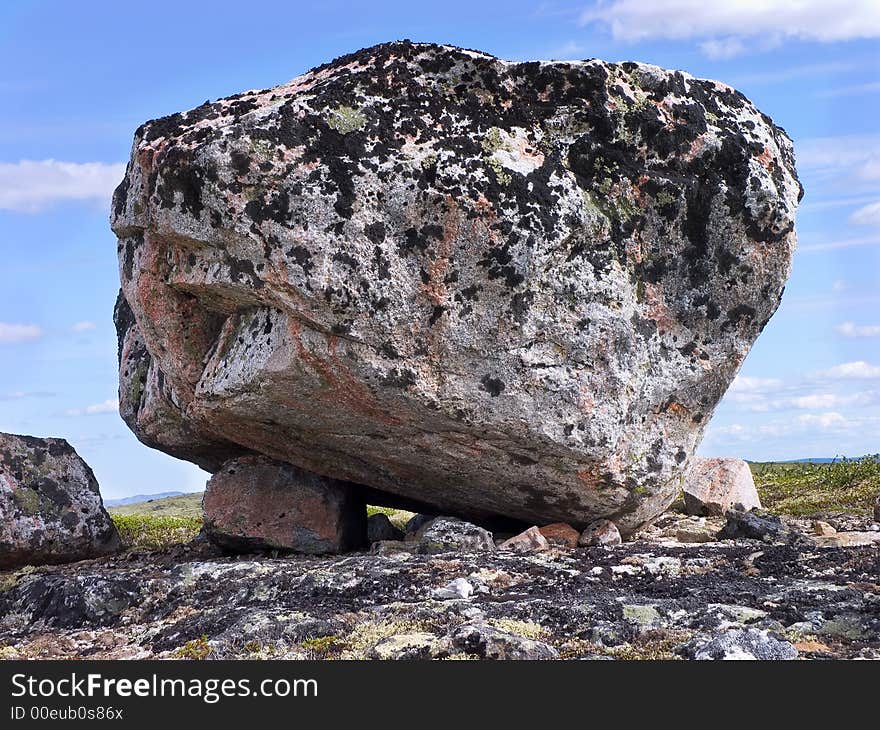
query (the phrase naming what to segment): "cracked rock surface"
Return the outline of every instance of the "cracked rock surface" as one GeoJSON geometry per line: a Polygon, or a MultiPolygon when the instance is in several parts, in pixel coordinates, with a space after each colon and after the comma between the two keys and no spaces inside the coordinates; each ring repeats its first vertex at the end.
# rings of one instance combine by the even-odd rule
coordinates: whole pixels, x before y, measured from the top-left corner
{"type": "MultiPolygon", "coordinates": [[[[796,541],[785,544],[748,539],[722,542],[680,542],[669,536],[706,518],[666,517],[667,526],[649,529],[635,541],[616,546],[522,552],[506,551],[419,553],[414,545],[389,555],[357,554],[327,557],[222,556],[205,541],[156,552],[137,552],[70,565],[0,574],[0,657],[129,657],[413,659],[446,658],[515,659],[763,659],[880,658],[880,549],[876,546],[837,548],[796,541]]],[[[863,520],[856,526],[866,533],[879,528],[863,520]]]]}
{"type": "Polygon", "coordinates": [[[640,63],[558,62],[509,63],[482,53],[446,46],[395,42],[346,55],[275,88],[243,93],[147,123],[137,130],[126,175],[114,196],[112,226],[117,236],[122,289],[116,310],[120,350],[120,412],[142,442],[215,471],[222,462],[246,454],[264,455],[330,478],[351,482],[465,518],[503,516],[538,525],[561,520],[581,529],[598,518],[613,519],[626,537],[672,503],[707,422],[752,344],[779,304],[795,245],[794,214],[801,193],[789,137],[739,93],[723,84],[640,63]]]}

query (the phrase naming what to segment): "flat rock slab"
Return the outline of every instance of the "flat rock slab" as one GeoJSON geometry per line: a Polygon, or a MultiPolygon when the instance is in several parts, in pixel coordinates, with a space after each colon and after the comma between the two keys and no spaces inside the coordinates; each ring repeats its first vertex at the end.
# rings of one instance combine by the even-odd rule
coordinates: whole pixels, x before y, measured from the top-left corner
{"type": "Polygon", "coordinates": [[[186,654],[185,645],[206,636],[210,657],[243,659],[380,658],[420,659],[449,657],[598,659],[743,658],[775,659],[880,658],[880,625],[877,621],[877,547],[824,550],[758,543],[698,545],[677,548],[637,542],[616,547],[522,553],[499,551],[444,556],[412,554],[269,558],[254,556],[225,558],[207,553],[205,546],[105,559],[94,563],[52,567],[0,576],[0,658],[172,658],[186,654]],[[473,587],[441,601],[436,593],[453,584],[473,587]]]}
{"type": "Polygon", "coordinates": [[[210,479],[206,488],[203,504],[206,533],[211,540],[222,547],[239,552],[259,550],[280,550],[314,554],[342,552],[363,547],[367,538],[366,506],[355,485],[346,484],[307,473],[291,465],[273,461],[265,457],[243,457],[228,462],[210,479]]]}
{"type": "Polygon", "coordinates": [[[97,481],[91,469],[64,439],[48,439],[0,433],[0,569],[29,565],[70,562],[112,553],[120,547],[120,540],[115,526],[103,506],[97,481]]]}
{"type": "Polygon", "coordinates": [[[681,477],[708,421],[755,339],[778,306],[795,248],[794,217],[800,194],[790,139],[739,93],[724,84],[641,63],[571,62],[509,63],[483,53],[446,46],[397,42],[358,51],[270,90],[243,93],[145,124],[137,131],[126,176],[114,195],[112,226],[117,235],[122,288],[116,314],[120,343],[120,411],[141,441],[214,470],[229,457],[251,451],[473,520],[503,515],[535,526],[561,520],[581,529],[597,518],[613,519],[625,536],[663,511],[681,489],[681,477]]]}

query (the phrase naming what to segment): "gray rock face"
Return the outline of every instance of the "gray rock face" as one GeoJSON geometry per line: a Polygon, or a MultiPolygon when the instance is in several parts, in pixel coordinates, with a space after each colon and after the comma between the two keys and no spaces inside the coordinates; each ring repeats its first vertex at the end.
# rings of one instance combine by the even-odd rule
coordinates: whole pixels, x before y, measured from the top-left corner
{"type": "Polygon", "coordinates": [[[97,482],[91,469],[64,439],[46,439],[0,433],[0,570],[27,565],[70,562],[107,554],[119,550],[120,542],[116,528],[103,506],[97,482]]]}
{"type": "Polygon", "coordinates": [[[794,212],[801,193],[789,138],[740,94],[723,84],[639,63],[511,63],[460,48],[400,42],[382,45],[338,59],[274,89],[241,94],[145,124],[136,133],[126,177],[115,193],[112,226],[118,237],[122,295],[116,311],[120,340],[120,395],[122,415],[143,442],[214,470],[228,457],[251,451],[473,519],[501,515],[539,525],[562,520],[580,529],[596,518],[611,518],[625,534],[659,514],[680,490],[682,474],[718,401],[780,300],[795,245],[794,212]]]}

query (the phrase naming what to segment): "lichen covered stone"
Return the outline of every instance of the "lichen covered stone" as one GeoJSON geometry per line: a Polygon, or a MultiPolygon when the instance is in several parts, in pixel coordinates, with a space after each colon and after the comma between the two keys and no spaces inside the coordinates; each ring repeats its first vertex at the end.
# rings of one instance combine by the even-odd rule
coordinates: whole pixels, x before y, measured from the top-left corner
{"type": "Polygon", "coordinates": [[[104,508],[94,474],[66,440],[53,438],[46,439],[0,433],[0,570],[23,566],[70,562],[103,555],[119,550],[120,540],[116,528],[104,508]]]}
{"type": "Polygon", "coordinates": [[[626,534],[658,515],[674,498],[707,422],[755,339],[779,304],[795,245],[794,214],[800,194],[790,139],[743,96],[724,84],[640,63],[502,61],[479,51],[397,41],[347,55],[271,90],[247,92],[144,124],[136,133],[127,173],[114,198],[112,225],[118,237],[122,297],[116,312],[121,344],[120,402],[125,420],[144,442],[214,470],[227,458],[251,451],[469,519],[500,515],[538,525],[561,520],[581,529],[597,518],[613,519],[626,534]]]}

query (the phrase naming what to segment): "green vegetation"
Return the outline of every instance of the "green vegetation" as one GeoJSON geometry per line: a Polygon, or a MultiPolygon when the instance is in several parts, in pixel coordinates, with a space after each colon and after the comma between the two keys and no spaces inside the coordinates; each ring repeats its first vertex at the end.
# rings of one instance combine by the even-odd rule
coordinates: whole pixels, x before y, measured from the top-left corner
{"type": "Polygon", "coordinates": [[[202,526],[201,516],[197,517],[188,516],[120,515],[111,515],[126,548],[154,549],[166,548],[173,545],[189,542],[197,536],[202,526]]]}
{"type": "Polygon", "coordinates": [[[203,492],[193,493],[124,505],[109,507],[108,511],[112,516],[132,515],[147,516],[202,517],[202,502],[203,492]]]}
{"type": "Polygon", "coordinates": [[[174,651],[174,656],[181,659],[198,660],[204,660],[210,655],[212,650],[206,635],[190,641],[174,651]]]}
{"type": "Polygon", "coordinates": [[[393,508],[372,506],[367,506],[367,512],[368,516],[380,513],[386,515],[394,526],[404,530],[406,524],[414,515],[414,513],[393,508]]]}
{"type": "Polygon", "coordinates": [[[809,515],[821,512],[849,512],[866,515],[871,512],[874,500],[880,492],[880,454],[856,459],[842,458],[829,463],[779,463],[767,462],[750,464],[762,504],[770,512],[798,516],[809,515]]]}

